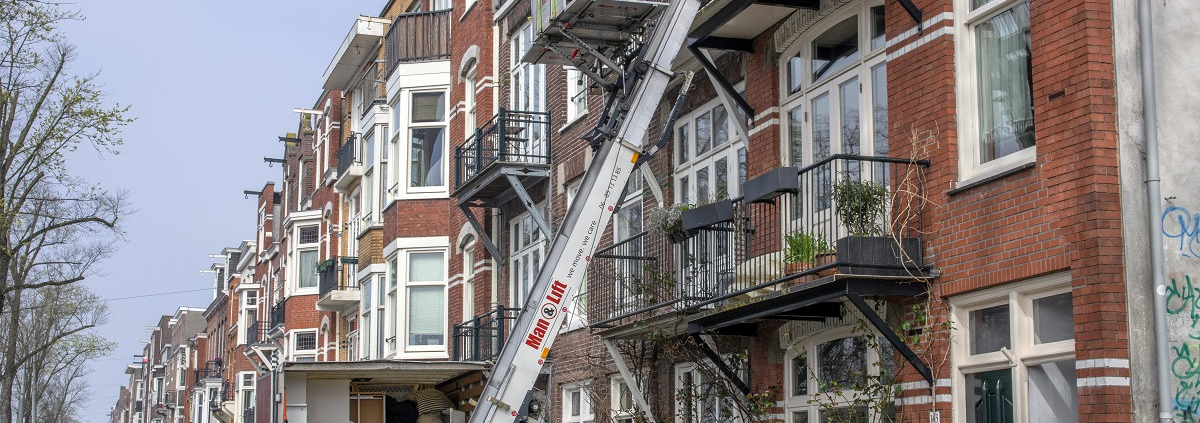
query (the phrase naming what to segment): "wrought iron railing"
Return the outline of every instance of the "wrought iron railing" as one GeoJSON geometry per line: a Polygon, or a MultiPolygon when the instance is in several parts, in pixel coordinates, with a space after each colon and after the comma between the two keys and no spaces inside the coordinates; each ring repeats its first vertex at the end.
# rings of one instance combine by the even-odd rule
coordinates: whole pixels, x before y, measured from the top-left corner
{"type": "Polygon", "coordinates": [[[259,344],[264,342],[268,339],[267,334],[270,328],[269,324],[265,324],[261,321],[254,321],[247,326],[246,338],[246,344],[249,345],[259,344]]]}
{"type": "MultiPolygon", "coordinates": [[[[347,264],[341,262],[347,257],[335,257],[328,260],[321,265],[318,271],[319,296],[322,297],[334,290],[355,290],[360,289],[353,277],[348,276],[344,278],[341,277],[342,271],[347,264]]],[[[345,273],[349,276],[353,273],[345,273]]]]}
{"type": "Polygon", "coordinates": [[[251,407],[244,409],[242,417],[242,423],[255,423],[255,410],[252,405],[251,407]]]}
{"type": "Polygon", "coordinates": [[[210,360],[205,363],[203,367],[195,370],[195,386],[203,385],[206,380],[217,379],[222,379],[223,362],[219,360],[210,360]]]}
{"type": "Polygon", "coordinates": [[[452,10],[447,9],[435,11],[401,14],[394,20],[385,37],[387,68],[387,75],[391,74],[400,63],[449,59],[450,53],[450,46],[452,10]]]}
{"type": "Polygon", "coordinates": [[[358,153],[358,139],[355,133],[351,133],[339,148],[337,156],[337,160],[338,178],[345,174],[349,167],[355,164],[361,164],[361,158],[358,153]]]}
{"type": "Polygon", "coordinates": [[[683,213],[703,224],[693,228],[680,221],[666,231],[655,226],[596,251],[588,271],[592,326],[612,326],[631,322],[648,314],[673,311],[691,312],[755,298],[800,282],[836,272],[856,274],[917,275],[923,272],[918,242],[923,226],[925,161],[839,154],[802,168],[776,169],[782,188],[768,192],[745,193],[753,198],[740,197],[723,203],[729,210],[719,213],[722,201],[683,213]],[[883,245],[893,248],[879,255],[896,254],[904,256],[901,263],[889,263],[855,253],[858,237],[886,238],[883,245]],[[845,215],[861,216],[848,224],[845,215]],[[882,201],[872,208],[871,198],[882,201]]]}
{"type": "Polygon", "coordinates": [[[482,315],[476,316],[471,320],[453,325],[453,356],[455,361],[486,361],[495,359],[500,353],[505,341],[505,336],[508,331],[505,321],[516,319],[519,308],[507,308],[499,304],[495,309],[482,315]]]}
{"type": "Polygon", "coordinates": [[[358,89],[355,93],[357,97],[355,100],[358,105],[360,113],[365,114],[370,108],[376,104],[386,104],[386,94],[385,78],[387,77],[380,74],[380,67],[378,62],[374,62],[367,67],[356,85],[358,89]]]}
{"type": "Polygon", "coordinates": [[[233,401],[235,393],[230,382],[224,380],[218,388],[219,390],[216,395],[210,396],[209,401],[209,406],[210,410],[218,410],[223,402],[233,401]]]}
{"type": "Polygon", "coordinates": [[[287,298],[273,305],[271,312],[271,327],[279,327],[284,325],[286,317],[286,310],[287,298]]]}
{"type": "Polygon", "coordinates": [[[546,112],[532,112],[508,110],[500,108],[499,113],[486,122],[461,146],[455,148],[455,188],[457,189],[478,175],[486,168],[496,162],[522,163],[548,165],[551,161],[550,114],[546,112]]]}

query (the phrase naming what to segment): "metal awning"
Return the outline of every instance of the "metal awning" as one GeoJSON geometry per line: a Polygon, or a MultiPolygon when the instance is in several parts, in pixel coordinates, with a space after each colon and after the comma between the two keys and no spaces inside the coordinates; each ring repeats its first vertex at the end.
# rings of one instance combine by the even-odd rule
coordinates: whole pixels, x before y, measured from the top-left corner
{"type": "Polygon", "coordinates": [[[395,384],[400,385],[421,384],[436,385],[472,372],[481,371],[491,368],[487,363],[479,362],[444,361],[390,360],[373,360],[369,361],[343,362],[289,362],[284,364],[284,372],[291,374],[304,373],[308,380],[349,380],[353,382],[376,384],[395,384]]]}

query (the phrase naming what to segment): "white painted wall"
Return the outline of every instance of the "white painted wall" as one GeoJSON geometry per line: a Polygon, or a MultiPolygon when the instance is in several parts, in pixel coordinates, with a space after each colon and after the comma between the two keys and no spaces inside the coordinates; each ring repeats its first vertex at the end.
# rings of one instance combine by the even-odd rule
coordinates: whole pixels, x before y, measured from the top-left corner
{"type": "Polygon", "coordinates": [[[1163,248],[1166,278],[1172,366],[1176,375],[1172,380],[1173,394],[1182,410],[1174,410],[1176,419],[1200,417],[1200,249],[1200,175],[1194,170],[1200,161],[1200,75],[1196,71],[1200,64],[1200,1],[1153,0],[1156,64],[1159,147],[1163,216],[1148,216],[1145,185],[1144,142],[1136,0],[1113,0],[1113,7],[1120,151],[1123,223],[1131,350],[1130,370],[1134,404],[1134,422],[1157,422],[1154,345],[1153,302],[1165,300],[1154,295],[1149,272],[1149,248],[1163,248]],[[1150,219],[1161,220],[1164,231],[1159,234],[1148,234],[1150,219]]]}
{"type": "MultiPolygon", "coordinates": [[[[285,404],[288,423],[306,423],[309,421],[307,416],[308,408],[308,382],[305,374],[301,373],[286,373],[284,379],[285,404]]],[[[321,420],[313,420],[318,423],[321,420]]]]}
{"type": "Polygon", "coordinates": [[[310,380],[307,385],[308,395],[308,419],[313,422],[328,423],[345,423],[349,421],[349,380],[310,380]]]}

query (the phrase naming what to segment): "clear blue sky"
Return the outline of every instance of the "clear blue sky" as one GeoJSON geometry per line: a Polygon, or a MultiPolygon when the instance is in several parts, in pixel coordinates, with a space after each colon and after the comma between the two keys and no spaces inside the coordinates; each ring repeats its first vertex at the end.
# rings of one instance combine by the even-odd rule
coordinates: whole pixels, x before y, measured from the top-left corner
{"type": "MultiPolygon", "coordinates": [[[[71,71],[78,73],[100,72],[99,79],[111,95],[109,100],[132,106],[131,113],[138,120],[125,130],[121,155],[100,158],[92,151],[83,152],[70,163],[75,173],[107,188],[128,190],[138,211],[125,223],[129,241],[104,265],[104,275],[86,283],[105,299],[211,287],[212,276],[198,271],[212,265],[207,255],[254,237],[254,200],[243,198],[242,190],[259,190],[267,180],[280,181],[280,167],[269,168],[262,159],[283,154],[277,136],[297,129],[298,117],[291,108],[312,106],[320,94],[320,77],[358,14],[377,15],[385,0],[291,1],[90,1],[77,3],[87,20],[64,26],[80,54],[71,71]]],[[[119,345],[113,356],[94,364],[91,401],[80,411],[86,421],[102,422],[127,376],[122,371],[142,349],[139,340],[148,338],[146,328],[179,306],[206,307],[214,294],[210,291],[111,301],[111,320],[100,332],[119,345]]]]}

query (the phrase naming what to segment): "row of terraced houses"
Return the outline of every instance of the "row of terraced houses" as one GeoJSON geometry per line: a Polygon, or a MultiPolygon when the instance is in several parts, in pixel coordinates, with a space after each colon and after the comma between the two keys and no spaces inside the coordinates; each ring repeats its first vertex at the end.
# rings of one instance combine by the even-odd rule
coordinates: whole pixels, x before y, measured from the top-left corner
{"type": "MultiPolygon", "coordinates": [[[[1136,0],[710,0],[705,2],[673,67],[679,74],[653,109],[648,145],[660,145],[631,178],[590,266],[533,395],[532,419],[557,422],[1126,422],[1200,418],[1197,299],[1190,277],[1200,230],[1200,199],[1189,167],[1197,162],[1195,110],[1196,5],[1155,1],[1149,21],[1138,21],[1136,0]],[[1146,155],[1161,151],[1161,198],[1148,198],[1146,155]],[[1157,61],[1144,68],[1143,24],[1152,21],[1157,61]],[[1144,126],[1159,127],[1157,144],[1148,144],[1144,126]],[[1155,399],[1166,390],[1169,409],[1155,399]]],[[[465,421],[481,390],[577,190],[594,150],[584,138],[605,115],[607,87],[568,65],[538,38],[544,20],[579,1],[620,8],[658,1],[389,0],[377,16],[345,16],[351,28],[323,74],[322,91],[294,128],[280,128],[282,176],[246,193],[257,202],[236,214],[257,221],[257,231],[216,251],[214,300],[205,308],[180,308],[153,325],[140,362],[128,365],[129,380],[111,414],[111,423],[279,423],[465,421]]]]}

